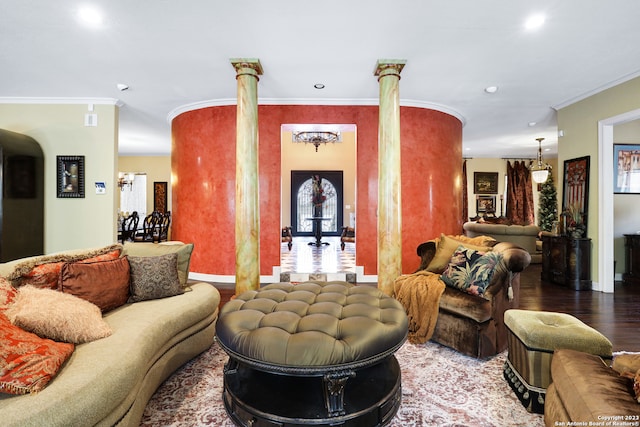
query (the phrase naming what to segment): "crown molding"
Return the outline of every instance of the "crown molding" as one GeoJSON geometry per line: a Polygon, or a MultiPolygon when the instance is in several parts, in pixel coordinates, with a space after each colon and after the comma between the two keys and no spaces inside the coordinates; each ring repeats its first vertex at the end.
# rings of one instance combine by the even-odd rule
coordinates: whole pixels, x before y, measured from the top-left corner
{"type": "MultiPolygon", "coordinates": [[[[379,99],[375,98],[351,99],[330,98],[322,99],[298,98],[281,99],[273,98],[258,98],[258,105],[313,105],[336,106],[379,106],[379,99]]],[[[226,98],[224,99],[208,100],[187,104],[177,107],[169,112],[167,116],[167,122],[171,123],[174,118],[183,113],[200,109],[211,107],[229,106],[238,104],[236,98],[226,98]]],[[[421,108],[439,111],[455,117],[461,122],[463,126],[466,124],[466,119],[461,113],[454,109],[441,104],[423,101],[413,100],[401,100],[399,105],[404,106],[421,108]]]]}
{"type": "Polygon", "coordinates": [[[618,79],[612,81],[604,85],[598,87],[594,89],[572,98],[555,105],[551,107],[557,111],[561,109],[583,100],[606,90],[631,80],[635,78],[640,77],[640,70],[635,72],[624,76],[618,79]]]}
{"type": "Polygon", "coordinates": [[[94,98],[80,97],[76,98],[68,97],[0,97],[0,104],[58,104],[73,105],[84,104],[107,105],[114,105],[120,107],[126,105],[121,100],[114,98],[94,98]]]}

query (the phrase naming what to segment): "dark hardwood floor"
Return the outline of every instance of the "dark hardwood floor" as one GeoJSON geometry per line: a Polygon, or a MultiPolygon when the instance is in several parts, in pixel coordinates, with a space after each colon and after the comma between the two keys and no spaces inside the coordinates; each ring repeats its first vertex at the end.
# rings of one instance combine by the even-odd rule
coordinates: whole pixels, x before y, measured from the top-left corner
{"type": "MultiPolygon", "coordinates": [[[[640,352],[640,288],[616,282],[615,287],[615,294],[589,291],[574,291],[555,284],[542,282],[540,278],[541,264],[531,264],[521,275],[520,309],[562,312],[571,314],[603,334],[613,343],[613,351],[625,351],[640,352]]],[[[214,284],[221,294],[221,306],[229,300],[235,292],[233,286],[229,284],[214,284]]]]}

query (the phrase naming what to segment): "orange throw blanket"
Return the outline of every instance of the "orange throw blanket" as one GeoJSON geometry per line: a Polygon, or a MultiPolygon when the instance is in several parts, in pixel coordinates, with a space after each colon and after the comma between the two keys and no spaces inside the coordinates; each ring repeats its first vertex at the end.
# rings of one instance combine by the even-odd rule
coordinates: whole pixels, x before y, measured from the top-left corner
{"type": "Polygon", "coordinates": [[[397,278],[394,283],[394,296],[403,306],[408,315],[409,331],[408,336],[409,342],[416,344],[425,343],[432,337],[435,327],[437,319],[439,307],[439,300],[445,288],[445,284],[440,279],[440,275],[423,270],[416,273],[407,275],[403,275],[397,278]]]}

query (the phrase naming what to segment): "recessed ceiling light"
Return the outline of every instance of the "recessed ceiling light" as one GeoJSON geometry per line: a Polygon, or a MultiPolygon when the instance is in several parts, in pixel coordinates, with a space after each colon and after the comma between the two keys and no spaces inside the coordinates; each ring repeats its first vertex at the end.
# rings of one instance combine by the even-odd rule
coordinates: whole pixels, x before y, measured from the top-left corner
{"type": "Polygon", "coordinates": [[[87,26],[91,27],[96,28],[101,26],[103,22],[103,15],[101,11],[97,7],[90,5],[84,5],[79,8],[78,13],[78,17],[81,23],[87,26]]]}
{"type": "Polygon", "coordinates": [[[484,91],[487,93],[494,93],[498,91],[498,87],[496,86],[489,86],[484,89],[484,91]]]}
{"type": "Polygon", "coordinates": [[[119,91],[124,91],[129,89],[129,86],[127,84],[121,83],[117,83],[117,85],[116,86],[119,91]]]}
{"type": "Polygon", "coordinates": [[[314,83],[314,88],[319,89],[324,89],[325,87],[325,85],[321,83],[316,83],[315,85],[314,83]]]}
{"type": "Polygon", "coordinates": [[[537,122],[533,121],[531,122],[529,122],[528,125],[529,127],[533,127],[536,126],[537,122]]]}
{"type": "Polygon", "coordinates": [[[545,16],[541,14],[537,14],[529,17],[525,22],[525,28],[528,30],[533,30],[539,28],[544,24],[545,20],[545,16]]]}

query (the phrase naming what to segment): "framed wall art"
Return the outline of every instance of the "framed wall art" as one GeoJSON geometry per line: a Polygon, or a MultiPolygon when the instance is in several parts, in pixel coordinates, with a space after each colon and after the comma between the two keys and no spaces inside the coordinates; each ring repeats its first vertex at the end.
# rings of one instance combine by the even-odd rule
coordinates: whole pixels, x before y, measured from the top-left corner
{"type": "Polygon", "coordinates": [[[154,210],[161,213],[165,213],[167,210],[167,190],[168,182],[154,182],[153,189],[154,187],[154,210]]]}
{"type": "Polygon", "coordinates": [[[614,144],[614,152],[613,156],[614,162],[614,193],[619,194],[640,194],[640,145],[620,144],[614,144]]]}
{"type": "Polygon", "coordinates": [[[480,196],[476,196],[476,212],[481,213],[495,213],[496,207],[496,196],[484,196],[478,195],[480,196]]]}
{"type": "Polygon", "coordinates": [[[569,211],[574,219],[579,225],[582,220],[583,227],[586,231],[587,225],[588,202],[589,192],[589,174],[590,156],[577,158],[564,161],[564,176],[563,199],[563,211],[569,211]]]}
{"type": "Polygon", "coordinates": [[[498,194],[498,172],[474,172],[474,194],[498,194]]]}
{"type": "Polygon", "coordinates": [[[57,198],[85,198],[85,184],[84,173],[85,169],[84,156],[57,156],[57,198]]]}

